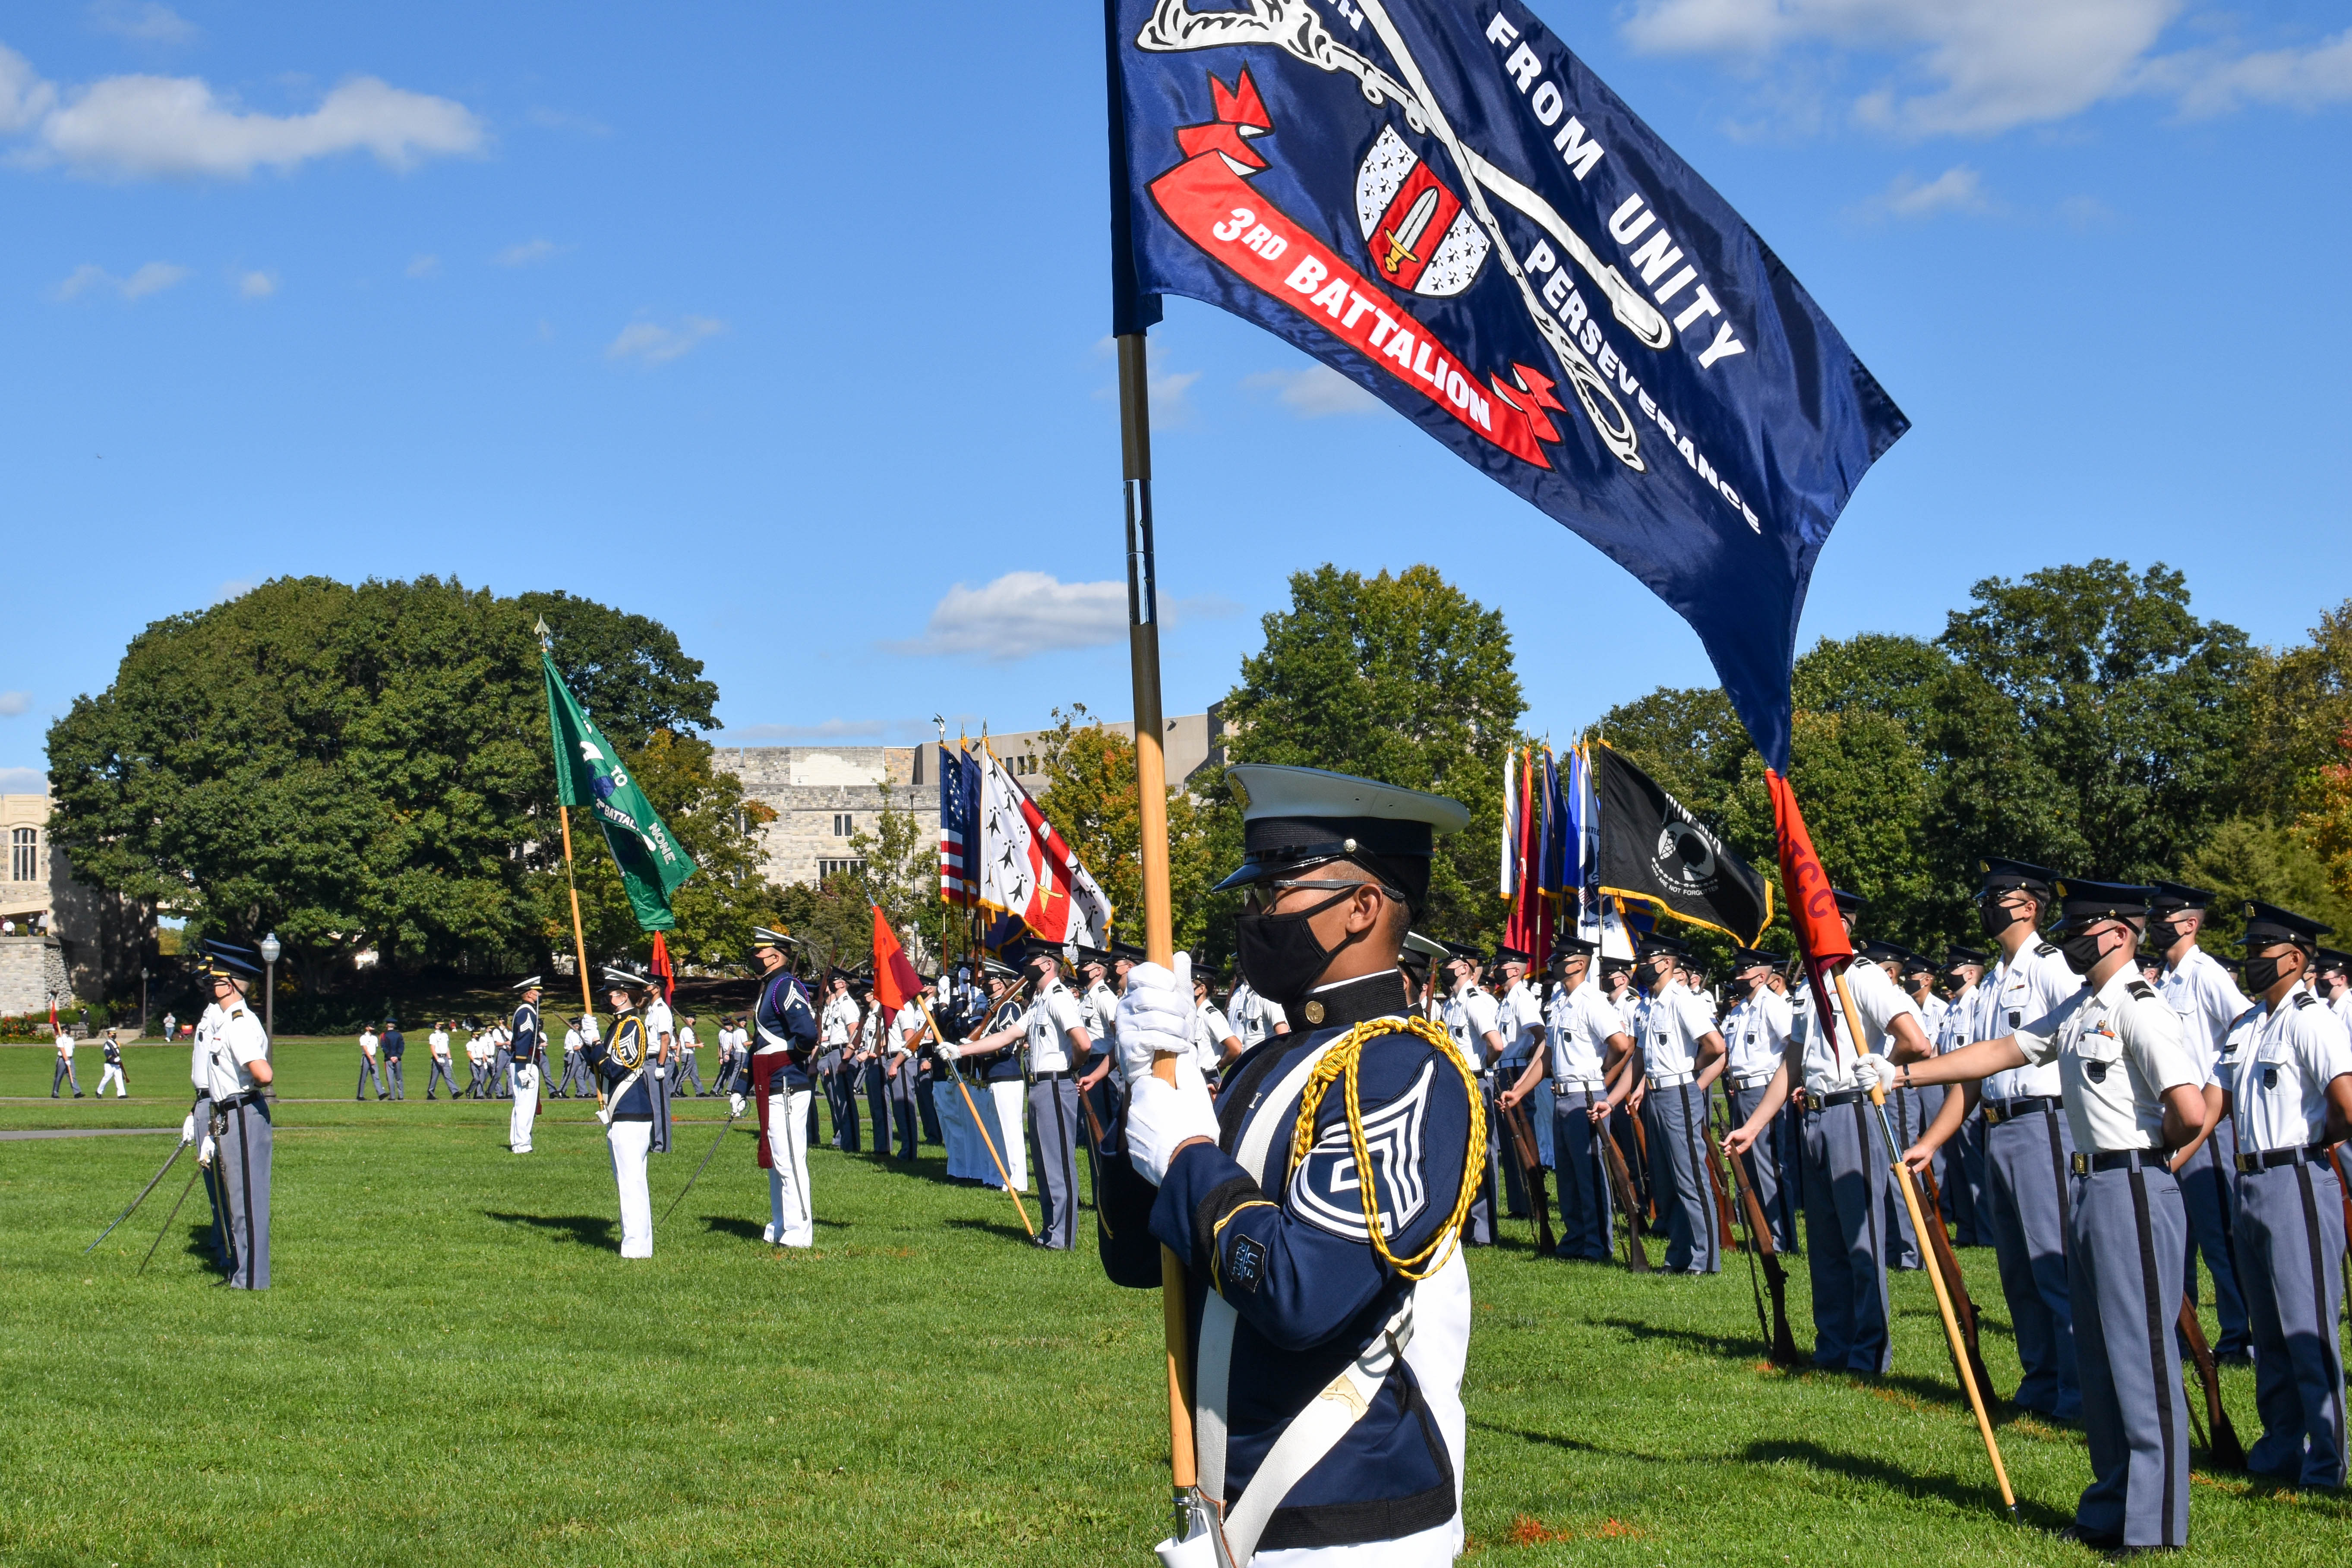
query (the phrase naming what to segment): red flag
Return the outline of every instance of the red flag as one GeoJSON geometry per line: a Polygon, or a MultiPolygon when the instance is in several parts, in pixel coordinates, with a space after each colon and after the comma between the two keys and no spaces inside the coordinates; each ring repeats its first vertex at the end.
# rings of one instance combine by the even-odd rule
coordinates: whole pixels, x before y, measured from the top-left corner
{"type": "Polygon", "coordinates": [[[874,906],[873,961],[877,1003],[892,1014],[922,991],[922,984],[877,904],[874,906]]]}
{"type": "Polygon", "coordinates": [[[1507,822],[1513,838],[1507,849],[1514,869],[1514,897],[1505,932],[1505,944],[1540,959],[1536,951],[1541,896],[1535,884],[1535,847],[1539,830],[1538,813],[1533,792],[1533,768],[1528,753],[1516,753],[1517,765],[1512,786],[1512,808],[1507,822]]]}
{"type": "Polygon", "coordinates": [[[1839,1017],[1824,978],[1831,969],[1853,959],[1853,948],[1835,901],[1831,883],[1817,857],[1790,785],[1776,770],[1767,768],[1767,782],[1774,811],[1779,858],[1788,906],[1812,985],[1817,1018],[1832,1042],[1839,1037],[1834,1022],[1839,1017]]]}
{"type": "Polygon", "coordinates": [[[659,987],[665,1005],[673,1000],[676,981],[674,966],[667,947],[663,933],[657,931],[653,935],[652,950],[649,964],[650,973],[659,987]]]}

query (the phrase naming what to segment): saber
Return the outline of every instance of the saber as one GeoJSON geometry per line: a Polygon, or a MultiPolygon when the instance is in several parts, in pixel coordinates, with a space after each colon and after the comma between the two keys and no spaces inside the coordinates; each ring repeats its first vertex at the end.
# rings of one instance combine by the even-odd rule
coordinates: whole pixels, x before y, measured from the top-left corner
{"type": "Polygon", "coordinates": [[[84,1257],[106,1239],[109,1235],[135,1211],[161,1181],[188,1145],[186,1140],[177,1143],[163,1166],[131,1202],[84,1250],[84,1257]]]}
{"type": "Polygon", "coordinates": [[[1382,270],[1392,275],[1406,258],[1417,261],[1423,259],[1415,249],[1434,213],[1438,203],[1437,188],[1433,185],[1423,190],[1405,216],[1387,236],[1388,248],[1382,270]]]}
{"type": "Polygon", "coordinates": [[[688,1183],[661,1217],[664,1224],[689,1193],[706,1169],[737,1119],[739,1114],[731,1110],[709,1147],[705,1155],[688,1183]]]}
{"type": "Polygon", "coordinates": [[[191,1175],[167,1217],[136,1273],[142,1275],[164,1235],[168,1233],[178,1212],[199,1175],[203,1173],[203,1167],[200,1163],[191,1175]]]}

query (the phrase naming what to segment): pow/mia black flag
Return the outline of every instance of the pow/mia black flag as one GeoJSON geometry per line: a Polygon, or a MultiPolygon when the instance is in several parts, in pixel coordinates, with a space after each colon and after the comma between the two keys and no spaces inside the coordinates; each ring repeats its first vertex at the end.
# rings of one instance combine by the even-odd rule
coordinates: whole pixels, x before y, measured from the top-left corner
{"type": "Polygon", "coordinates": [[[1724,932],[1744,945],[1752,945],[1772,921],[1771,885],[1639,768],[1603,743],[1591,747],[1594,794],[1598,803],[1599,878],[1601,892],[1644,901],[1668,917],[1724,932]]]}

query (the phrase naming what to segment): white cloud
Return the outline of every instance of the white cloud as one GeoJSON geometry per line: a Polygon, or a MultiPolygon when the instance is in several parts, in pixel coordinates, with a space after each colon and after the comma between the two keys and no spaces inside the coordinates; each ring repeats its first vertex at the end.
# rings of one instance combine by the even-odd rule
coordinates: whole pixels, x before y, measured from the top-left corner
{"type": "Polygon", "coordinates": [[[0,794],[17,795],[47,795],[48,791],[48,776],[43,769],[18,767],[0,767],[0,794]]]}
{"type": "Polygon", "coordinates": [[[212,605],[218,605],[241,597],[257,585],[256,580],[245,578],[235,578],[222,581],[214,591],[212,605]]]}
{"type": "Polygon", "coordinates": [[[96,0],[89,8],[92,22],[102,30],[140,43],[179,45],[192,41],[198,32],[195,26],[162,4],[131,0],[96,0]]]}
{"type": "Polygon", "coordinates": [[[94,289],[112,289],[129,302],[171,288],[189,276],[188,268],[161,261],[149,261],[125,279],[116,279],[95,263],[83,263],[51,289],[51,298],[59,301],[71,300],[94,289]]]}
{"type": "Polygon", "coordinates": [[[423,279],[434,276],[439,272],[441,265],[439,258],[432,254],[418,254],[406,265],[405,276],[413,279],[423,279]]]}
{"type": "Polygon", "coordinates": [[[1274,390],[1280,403],[1303,418],[1386,413],[1386,405],[1355,383],[1327,366],[1318,364],[1296,371],[1265,372],[1244,378],[1243,384],[1248,390],[1274,390]]]}
{"type": "Polygon", "coordinates": [[[1811,47],[1832,57],[1820,67],[1831,79],[1846,68],[1873,71],[1883,79],[1853,100],[1850,111],[1863,124],[1911,135],[1979,135],[2067,119],[2106,99],[2137,92],[2173,97],[2190,113],[2216,113],[2253,102],[2308,110],[2352,98],[2352,32],[2311,47],[2248,54],[2209,48],[2160,57],[2153,53],[2187,0],[1639,0],[1621,29],[1634,47],[1656,53],[1713,54],[1732,60],[1757,77],[1759,94],[1799,121],[1807,111],[1786,101],[1791,55],[1811,47]]]}
{"type": "Polygon", "coordinates": [[[645,365],[665,363],[681,357],[708,339],[725,331],[723,322],[711,318],[687,316],[675,328],[650,321],[636,321],[624,328],[605,351],[607,359],[636,361],[645,365]]]}
{"type": "Polygon", "coordinates": [[[976,589],[958,582],[932,610],[923,638],[883,645],[898,653],[978,658],[992,662],[1010,662],[1041,652],[1101,646],[1123,640],[1127,635],[1127,588],[1123,581],[1064,584],[1045,572],[1013,571],[976,589]]]}
{"type": "Polygon", "coordinates": [[[278,115],[246,110],[197,78],[133,74],[110,77],[63,92],[37,77],[22,58],[0,47],[0,133],[31,132],[32,143],[19,153],[20,162],[60,163],[81,174],[114,178],[244,178],[265,166],[287,173],[312,159],[364,150],[390,167],[405,170],[429,156],[469,154],[481,150],[488,134],[479,118],[457,101],[395,88],[373,77],[356,77],[332,89],[310,113],[278,115]]]}
{"type": "Polygon", "coordinates": [[[536,237],[530,240],[509,246],[494,254],[491,259],[494,264],[506,267],[521,267],[545,260],[560,253],[563,248],[542,237],[536,237]]]}
{"type": "Polygon", "coordinates": [[[1922,183],[1906,172],[1896,176],[1884,192],[1864,205],[1864,211],[1869,216],[1889,216],[1905,218],[1922,218],[1947,212],[1979,213],[1990,211],[1992,205],[1983,191],[1981,177],[1976,170],[1958,164],[1930,181],[1922,183]]]}
{"type": "Polygon", "coordinates": [[[0,691],[0,717],[11,717],[19,716],[28,711],[32,704],[31,694],[21,690],[0,691]]]}
{"type": "Polygon", "coordinates": [[[239,279],[237,286],[241,297],[250,300],[264,299],[274,295],[278,286],[276,278],[268,272],[258,270],[246,271],[239,279]]]}

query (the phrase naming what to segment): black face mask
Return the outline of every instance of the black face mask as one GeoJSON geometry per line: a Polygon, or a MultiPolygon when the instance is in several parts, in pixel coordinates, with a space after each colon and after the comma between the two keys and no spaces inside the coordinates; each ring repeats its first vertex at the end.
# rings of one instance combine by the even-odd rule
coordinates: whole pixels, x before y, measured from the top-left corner
{"type": "Polygon", "coordinates": [[[2077,931],[2066,935],[2057,944],[2067,967],[2077,975],[2087,975],[2097,964],[2103,956],[2099,934],[2095,931],[2077,931]]]}
{"type": "Polygon", "coordinates": [[[1981,931],[1985,935],[1997,937],[2021,920],[2022,916],[1988,899],[1979,904],[1979,913],[1981,931]]]}
{"type": "Polygon", "coordinates": [[[2162,922],[2150,925],[2147,935],[2149,945],[2159,953],[2166,952],[2182,933],[2180,929],[2169,922],[2162,922]]]}
{"type": "Polygon", "coordinates": [[[2242,989],[2249,994],[2257,996],[2269,990],[2281,977],[2283,959],[2275,956],[2263,957],[2249,956],[2242,966],[2242,989]]]}
{"type": "Polygon", "coordinates": [[[1322,946],[1310,925],[1310,919],[1354,896],[1352,887],[1307,909],[1286,913],[1243,913],[1236,920],[1236,956],[1245,980],[1259,995],[1284,1006],[1300,1000],[1315,986],[1339,950],[1322,946]]]}

